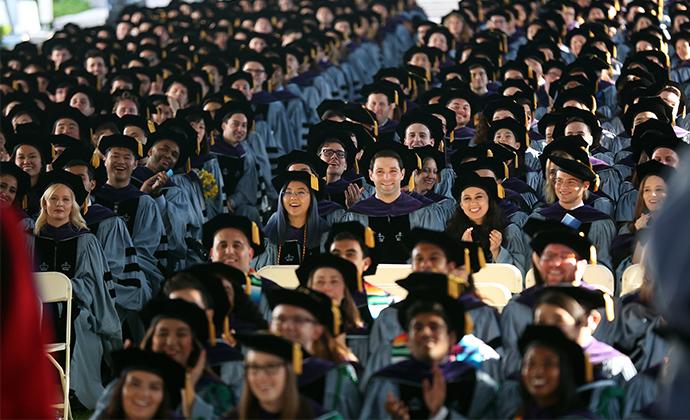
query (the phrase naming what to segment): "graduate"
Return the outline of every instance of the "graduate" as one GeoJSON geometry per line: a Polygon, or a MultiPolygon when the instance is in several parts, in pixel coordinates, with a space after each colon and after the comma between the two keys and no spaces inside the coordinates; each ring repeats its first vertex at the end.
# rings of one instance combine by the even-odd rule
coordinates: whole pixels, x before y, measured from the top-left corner
{"type": "Polygon", "coordinates": [[[365,361],[368,354],[368,329],[370,325],[365,324],[357,303],[366,302],[366,292],[362,277],[360,277],[354,264],[344,259],[330,253],[311,255],[305,259],[295,271],[301,285],[325,294],[339,306],[342,317],[342,328],[344,336],[335,337],[342,341],[344,337],[346,344],[351,350],[360,362],[359,354],[363,354],[365,361]],[[357,336],[354,340],[346,337],[351,334],[357,336]]]}
{"type": "Polygon", "coordinates": [[[319,215],[317,206],[318,198],[323,190],[323,182],[313,175],[303,171],[287,171],[274,178],[273,183],[276,190],[280,192],[280,198],[275,215],[265,229],[266,239],[266,249],[252,264],[257,270],[266,265],[299,265],[307,255],[318,253],[327,234],[329,226],[328,222],[319,215]]]}
{"type": "Polygon", "coordinates": [[[426,110],[411,110],[403,115],[396,129],[398,135],[404,145],[411,149],[427,146],[432,146],[437,150],[442,150],[442,144],[444,140],[444,130],[441,120],[426,110]]]}
{"type": "Polygon", "coordinates": [[[456,181],[455,189],[458,205],[454,215],[449,221],[447,227],[448,233],[466,242],[475,242],[481,245],[488,262],[513,264],[524,273],[528,254],[520,228],[514,224],[507,224],[498,203],[504,193],[502,187],[497,185],[494,179],[487,177],[482,177],[473,172],[463,172],[456,181]]]}
{"type": "Polygon", "coordinates": [[[468,322],[463,304],[458,300],[438,291],[417,291],[398,304],[398,321],[407,334],[407,347],[411,356],[407,359],[383,368],[374,374],[366,387],[364,403],[359,418],[445,418],[449,416],[464,416],[473,418],[491,416],[491,409],[498,385],[484,373],[477,370],[468,362],[455,359],[452,350],[458,339],[468,333],[468,322]]]}
{"type": "MultiPolygon", "coordinates": [[[[122,345],[120,320],[115,307],[113,283],[103,251],[96,237],[90,233],[79,210],[87,195],[80,177],[61,171],[54,171],[42,175],[37,187],[44,191],[41,196],[41,209],[34,228],[35,237],[31,246],[35,265],[39,271],[59,271],[71,279],[75,301],[72,324],[74,346],[71,355],[71,386],[80,402],[88,408],[93,407],[102,390],[101,365],[105,356],[122,345]]],[[[59,304],[50,304],[55,323],[52,327],[58,338],[64,340],[64,316],[60,316],[59,304]]]]}
{"type": "Polygon", "coordinates": [[[91,417],[95,419],[110,419],[133,418],[147,419],[160,418],[171,418],[175,409],[179,406],[181,393],[185,384],[185,369],[165,354],[158,353],[132,348],[118,351],[112,353],[114,374],[118,379],[108,405],[100,415],[91,417]]]}
{"type": "MultiPolygon", "coordinates": [[[[289,153],[282,156],[278,159],[277,166],[275,173],[278,174],[288,171],[305,171],[320,178],[326,179],[326,172],[331,166],[330,164],[311,153],[299,150],[294,150],[289,153]]],[[[317,204],[318,206],[319,215],[330,223],[334,223],[340,220],[344,214],[345,208],[329,198],[333,195],[331,190],[327,184],[324,189],[327,191],[326,197],[319,200],[317,204]]],[[[275,212],[270,218],[278,217],[275,212]]],[[[344,194],[340,197],[344,199],[344,194]]]]}
{"type": "Polygon", "coordinates": [[[221,135],[211,147],[211,153],[216,156],[222,169],[223,178],[228,210],[236,214],[247,217],[258,224],[262,224],[262,216],[267,214],[275,198],[275,192],[269,182],[270,168],[261,168],[259,156],[247,141],[250,134],[254,128],[254,115],[249,104],[236,101],[231,101],[215,112],[215,120],[216,126],[221,135]]]}
{"type": "Polygon", "coordinates": [[[346,418],[355,418],[360,412],[360,395],[357,386],[357,376],[350,362],[354,361],[354,355],[345,345],[336,339],[341,333],[343,319],[339,307],[326,295],[308,288],[299,287],[293,290],[285,289],[275,289],[268,291],[267,296],[273,310],[270,326],[271,332],[302,346],[312,356],[305,360],[302,373],[298,379],[300,392],[318,403],[325,409],[338,411],[346,418]]]}
{"type": "Polygon", "coordinates": [[[661,163],[655,160],[651,160],[637,166],[635,172],[636,198],[634,220],[627,223],[622,226],[612,244],[612,252],[613,260],[616,270],[617,278],[622,278],[622,274],[629,265],[640,263],[649,230],[653,225],[653,217],[656,211],[661,209],[666,198],[667,190],[667,184],[675,172],[674,168],[661,163]]]}
{"type": "Polygon", "coordinates": [[[542,418],[595,418],[589,410],[586,396],[577,390],[592,381],[591,367],[588,362],[588,358],[580,346],[574,341],[568,338],[559,328],[551,326],[528,326],[518,342],[522,357],[519,389],[503,387],[500,395],[498,412],[501,417],[542,418]],[[519,394],[521,401],[515,399],[519,394]]]}
{"type": "MultiPolygon", "coordinates": [[[[596,263],[596,249],[585,235],[560,222],[530,218],[524,229],[531,237],[530,243],[532,250],[531,259],[535,281],[535,285],[524,290],[510,300],[501,313],[501,329],[504,352],[503,363],[503,370],[506,377],[516,372],[519,367],[519,356],[516,342],[526,326],[533,322],[533,311],[536,300],[536,293],[546,286],[562,284],[592,288],[582,280],[587,265],[596,263]]],[[[605,337],[613,326],[607,322],[600,322],[594,337],[605,337]]]]}
{"type": "Polygon", "coordinates": [[[24,207],[29,215],[33,217],[39,210],[39,201],[40,197],[38,191],[34,191],[34,187],[37,185],[39,176],[44,173],[48,164],[52,161],[50,149],[44,141],[38,138],[38,133],[34,132],[28,126],[21,128],[16,135],[10,138],[11,150],[11,161],[29,175],[30,179],[30,189],[28,193],[28,202],[24,207]]]}
{"type": "Polygon", "coordinates": [[[399,94],[394,83],[384,80],[380,80],[362,88],[362,95],[367,109],[375,114],[378,126],[378,133],[382,134],[395,133],[398,122],[394,116],[394,114],[397,109],[399,101],[405,99],[399,97],[399,94]]]}
{"type": "Polygon", "coordinates": [[[376,233],[378,255],[381,263],[402,263],[406,261],[406,256],[403,250],[403,242],[406,234],[414,227],[442,230],[445,225],[443,218],[443,212],[437,203],[425,205],[402,190],[402,185],[408,185],[409,180],[417,166],[416,158],[400,143],[379,141],[367,149],[360,166],[363,174],[367,174],[368,182],[373,183],[376,189],[374,196],[360,201],[350,208],[344,217],[343,221],[358,221],[366,226],[370,226],[376,233]]]}
{"type": "Polygon", "coordinates": [[[534,309],[534,323],[538,325],[550,325],[558,327],[572,340],[582,346],[594,369],[595,377],[602,379],[609,379],[613,378],[620,382],[629,381],[637,372],[631,361],[628,357],[612,347],[596,339],[592,335],[601,321],[601,315],[596,309],[604,308],[612,317],[613,305],[611,297],[604,292],[571,285],[555,285],[542,288],[536,295],[536,303],[534,309]]]}
{"type": "MultiPolygon", "coordinates": [[[[171,299],[181,299],[198,306],[206,313],[209,333],[209,341],[206,350],[207,363],[210,369],[221,378],[223,382],[231,387],[233,394],[229,398],[235,400],[240,393],[242,386],[242,364],[243,356],[232,333],[229,315],[232,306],[225,288],[226,286],[219,277],[211,275],[205,265],[197,265],[187,270],[179,272],[166,281],[163,291],[164,295],[171,299]]],[[[232,282],[230,286],[232,291],[232,282]]]]}
{"type": "Polygon", "coordinates": [[[0,162],[0,208],[7,208],[12,207],[19,213],[24,230],[29,231],[33,229],[34,225],[34,220],[27,214],[23,210],[22,205],[29,190],[30,186],[30,176],[20,168],[16,166],[13,162],[0,162]]]}
{"type": "MultiPolygon", "coordinates": [[[[87,193],[85,201],[86,207],[83,216],[89,230],[95,235],[102,247],[108,264],[108,269],[112,276],[115,293],[115,302],[121,320],[128,325],[123,330],[133,338],[139,340],[143,337],[143,327],[138,320],[137,312],[151,299],[152,295],[151,287],[139,265],[139,259],[125,221],[108,208],[91,202],[91,194],[95,188],[95,171],[90,164],[76,156],[76,159],[71,159],[72,152],[68,149],[60,157],[65,159],[64,170],[80,177],[87,193]]],[[[54,170],[60,170],[61,162],[55,161],[54,170]]]]}
{"type": "Polygon", "coordinates": [[[582,162],[572,159],[560,158],[553,156],[549,159],[558,169],[554,186],[559,201],[548,207],[535,211],[539,215],[550,220],[562,221],[571,225],[576,229],[588,229],[588,236],[596,247],[598,260],[601,264],[611,267],[610,249],[611,243],[615,235],[615,225],[609,216],[584,203],[584,199],[588,189],[593,186],[593,191],[597,191],[598,178],[591,168],[588,162],[582,162]]]}
{"type": "MultiPolygon", "coordinates": [[[[186,371],[184,401],[174,410],[187,411],[186,416],[194,418],[210,418],[219,416],[235,405],[226,399],[232,394],[229,387],[221,382],[214,373],[206,367],[207,353],[204,346],[209,337],[207,316],[198,305],[179,299],[154,299],[144,308],[141,315],[147,330],[145,338],[139,345],[142,350],[166,354],[186,371]]],[[[113,380],[105,388],[96,405],[93,417],[98,418],[109,405],[116,390],[117,380],[113,380]]]]}
{"type": "MultiPolygon", "coordinates": [[[[213,119],[210,113],[198,107],[191,107],[184,110],[178,110],[176,118],[187,122],[196,133],[195,147],[190,157],[190,164],[197,174],[197,184],[200,184],[204,206],[203,215],[205,219],[211,219],[217,215],[226,211],[224,204],[225,196],[222,171],[217,157],[210,153],[211,142],[215,143],[215,137],[213,133],[213,119]]],[[[187,186],[188,182],[181,182],[180,187],[197,190],[192,186],[187,186]]],[[[174,174],[172,179],[187,178],[181,175],[174,174]]],[[[189,195],[197,195],[190,191],[189,195]]]]}
{"type": "Polygon", "coordinates": [[[203,240],[204,248],[208,251],[211,262],[222,263],[238,270],[246,276],[242,285],[244,292],[259,309],[264,318],[269,321],[271,310],[265,297],[265,290],[280,287],[273,282],[258,275],[251,265],[254,260],[265,251],[265,241],[263,233],[256,223],[243,216],[224,214],[220,214],[203,225],[203,240]]]}
{"type": "Polygon", "coordinates": [[[459,88],[448,90],[439,101],[455,113],[455,121],[456,125],[452,135],[456,141],[460,141],[464,144],[470,141],[475,136],[475,129],[471,127],[473,120],[473,116],[481,110],[478,108],[476,95],[471,90],[468,84],[460,84],[459,88]]]}
{"type": "Polygon", "coordinates": [[[444,205],[450,212],[455,207],[455,203],[450,196],[450,190],[447,195],[436,192],[438,190],[444,191],[452,188],[452,179],[454,175],[451,169],[446,167],[446,159],[444,153],[437,150],[431,145],[420,147],[416,147],[411,149],[414,154],[421,160],[422,164],[421,168],[415,171],[413,175],[414,179],[414,191],[410,191],[410,195],[422,202],[430,201],[439,203],[445,201],[444,205]],[[441,185],[444,180],[446,185],[441,185]]]}
{"type": "Polygon", "coordinates": [[[232,419],[248,419],[252,418],[273,419],[296,418],[303,419],[326,418],[324,411],[316,402],[301,395],[298,385],[298,378],[303,372],[305,354],[300,345],[266,332],[257,332],[253,334],[242,334],[237,337],[247,350],[245,361],[245,383],[239,405],[226,416],[232,419]]]}
{"type": "Polygon", "coordinates": [[[357,164],[358,152],[352,140],[350,123],[323,121],[310,127],[307,139],[307,151],[328,165],[324,175],[318,175],[325,180],[324,198],[337,203],[344,208],[348,208],[360,200],[364,192],[362,179],[357,172],[357,164]]]}
{"type": "MultiPolygon", "coordinates": [[[[583,162],[591,159],[587,151],[588,146],[586,142],[580,135],[572,136],[557,137],[547,144],[539,158],[541,165],[543,175],[542,179],[543,189],[543,195],[547,206],[555,203],[558,199],[555,189],[555,184],[558,167],[548,159],[552,156],[577,160],[583,162]]],[[[591,188],[587,193],[584,202],[599,211],[613,217],[615,205],[613,201],[601,191],[594,192],[591,188]]]]}
{"type": "MultiPolygon", "coordinates": [[[[375,233],[371,228],[364,226],[360,223],[354,221],[337,223],[332,225],[324,247],[327,252],[345,259],[355,265],[358,278],[363,278],[364,294],[357,294],[353,296],[363,322],[371,328],[374,318],[394,301],[389,294],[367,282],[364,276],[375,275],[378,262],[376,246],[375,233]]],[[[366,360],[358,356],[364,365],[366,360]]]]}
{"type": "Polygon", "coordinates": [[[139,187],[140,191],[154,198],[161,214],[168,240],[167,264],[166,269],[171,272],[184,268],[187,256],[187,240],[189,226],[194,225],[193,212],[189,210],[189,198],[182,189],[173,182],[168,172],[179,166],[186,164],[191,151],[191,147],[180,134],[168,129],[159,129],[149,137],[144,149],[147,156],[145,165],[137,167],[132,174],[132,185],[139,187]]]}
{"type": "MultiPolygon", "coordinates": [[[[501,334],[498,314],[495,309],[484,303],[475,288],[472,273],[479,271],[485,264],[483,252],[478,245],[460,241],[444,233],[422,229],[414,229],[407,241],[407,245],[410,250],[413,274],[406,279],[397,281],[400,286],[412,292],[425,287],[434,287],[434,282],[443,281],[443,288],[450,280],[445,279],[450,276],[454,282],[463,279],[457,298],[465,305],[475,327],[472,333],[483,342],[484,351],[481,356],[489,355],[497,358],[494,352],[486,348],[487,344],[495,348],[501,347],[501,334]],[[422,273],[438,273],[438,275],[425,277],[422,273]],[[443,279],[436,278],[443,273],[443,279]]],[[[370,335],[369,344],[371,359],[366,365],[364,382],[377,370],[390,363],[391,357],[397,353],[395,342],[403,331],[397,321],[398,310],[396,305],[392,305],[382,311],[374,323],[370,335]]]]}
{"type": "Polygon", "coordinates": [[[107,174],[107,182],[93,191],[92,197],[95,202],[113,211],[125,221],[139,260],[140,267],[146,276],[153,295],[157,293],[164,279],[161,269],[167,247],[167,238],[162,216],[154,199],[142,192],[131,183],[131,176],[136,166],[137,159],[141,158],[141,145],[134,138],[122,135],[113,135],[102,138],[99,144],[99,150],[105,158],[104,164],[107,174]]]}

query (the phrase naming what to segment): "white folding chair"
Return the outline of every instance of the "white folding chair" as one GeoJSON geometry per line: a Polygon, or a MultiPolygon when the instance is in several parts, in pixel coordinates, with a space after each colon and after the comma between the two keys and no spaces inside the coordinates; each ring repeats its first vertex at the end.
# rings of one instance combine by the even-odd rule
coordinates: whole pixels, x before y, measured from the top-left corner
{"type": "Polygon", "coordinates": [[[502,310],[511,298],[511,291],[504,285],[499,283],[485,282],[481,282],[474,284],[483,301],[491,306],[496,308],[500,311],[502,310]]]}
{"type": "Polygon", "coordinates": [[[621,296],[634,291],[639,288],[642,284],[644,276],[644,267],[640,264],[633,264],[627,267],[622,276],[621,296]]]}
{"type": "Polygon", "coordinates": [[[377,287],[394,296],[397,300],[404,299],[407,294],[406,290],[396,284],[395,281],[406,278],[412,271],[410,264],[378,264],[375,275],[366,276],[365,280],[369,283],[377,287]]]}
{"type": "Polygon", "coordinates": [[[299,281],[296,275],[295,271],[298,267],[298,265],[269,265],[261,268],[258,272],[259,275],[273,281],[283,288],[293,289],[299,286],[299,281]]]}
{"type": "Polygon", "coordinates": [[[481,270],[473,274],[475,285],[479,283],[498,283],[507,287],[510,292],[514,294],[519,293],[523,290],[522,283],[522,275],[519,269],[511,264],[495,263],[486,264],[481,270]]]}
{"type": "Polygon", "coordinates": [[[71,335],[72,313],[72,287],[71,280],[63,274],[58,272],[36,272],[34,275],[40,299],[42,303],[50,303],[65,302],[64,320],[66,320],[65,335],[65,342],[47,344],[46,349],[47,356],[58,372],[63,390],[63,403],[55,405],[55,408],[63,409],[63,419],[67,419],[72,418],[69,402],[70,364],[71,354],[70,355],[71,335]],[[55,359],[50,353],[59,352],[64,350],[65,356],[64,369],[55,359]]]}
{"type": "MultiPolygon", "coordinates": [[[[602,265],[595,265],[589,264],[586,269],[583,278],[586,282],[591,284],[613,296],[614,288],[614,276],[608,268],[602,265]]],[[[528,288],[534,286],[535,282],[533,268],[530,268],[525,277],[525,287],[528,288]]]]}

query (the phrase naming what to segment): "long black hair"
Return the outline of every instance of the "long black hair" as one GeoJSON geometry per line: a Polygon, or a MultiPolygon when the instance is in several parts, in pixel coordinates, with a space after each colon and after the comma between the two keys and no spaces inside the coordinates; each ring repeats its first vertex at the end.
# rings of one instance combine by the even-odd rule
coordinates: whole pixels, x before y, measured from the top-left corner
{"type": "MultiPolygon", "coordinates": [[[[476,224],[466,215],[461,206],[459,200],[455,213],[448,223],[446,230],[451,235],[461,238],[465,230],[471,227],[473,228],[472,235],[473,242],[480,244],[487,258],[491,258],[489,235],[491,231],[495,229],[503,233],[506,225],[503,213],[497,202],[487,193],[489,203],[487,212],[484,223],[480,225],[476,224]]],[[[458,199],[462,199],[460,191],[458,199]]]]}

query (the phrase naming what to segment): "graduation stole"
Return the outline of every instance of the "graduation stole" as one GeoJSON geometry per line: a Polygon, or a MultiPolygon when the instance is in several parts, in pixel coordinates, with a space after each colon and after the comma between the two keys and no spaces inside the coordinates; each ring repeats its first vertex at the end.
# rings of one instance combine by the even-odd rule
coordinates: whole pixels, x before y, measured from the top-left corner
{"type": "Polygon", "coordinates": [[[387,307],[394,302],[392,296],[383,290],[365,281],[364,284],[367,297],[367,302],[369,306],[380,306],[387,307]]]}
{"type": "Polygon", "coordinates": [[[246,277],[247,281],[243,286],[245,292],[250,299],[254,304],[258,306],[260,302],[262,294],[262,280],[257,274],[254,270],[250,270],[246,277]]]}
{"type": "MultiPolygon", "coordinates": [[[[464,345],[461,338],[455,345],[453,345],[449,354],[449,362],[461,361],[469,363],[475,366],[479,366],[483,360],[478,348],[464,345]]],[[[410,352],[407,346],[408,336],[407,332],[402,332],[391,341],[391,364],[395,364],[410,358],[411,356],[410,352]]]]}

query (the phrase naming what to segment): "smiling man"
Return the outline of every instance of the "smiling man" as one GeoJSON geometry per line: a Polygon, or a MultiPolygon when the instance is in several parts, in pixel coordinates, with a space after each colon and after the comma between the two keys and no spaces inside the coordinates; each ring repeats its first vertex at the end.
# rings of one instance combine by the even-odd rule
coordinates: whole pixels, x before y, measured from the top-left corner
{"type": "Polygon", "coordinates": [[[538,210],[538,214],[547,219],[563,222],[578,230],[582,225],[588,226],[588,237],[597,248],[598,259],[603,265],[611,266],[610,253],[611,243],[616,234],[615,224],[608,215],[583,202],[591,188],[595,193],[598,189],[599,179],[590,166],[589,162],[584,163],[574,159],[569,159],[552,156],[548,159],[554,164],[557,170],[554,186],[558,202],[548,207],[538,210]]]}
{"type": "Polygon", "coordinates": [[[466,361],[459,361],[452,357],[454,345],[464,336],[470,333],[464,305],[458,300],[446,294],[447,289],[445,276],[432,273],[426,273],[414,279],[414,283],[441,283],[444,287],[433,290],[419,289],[411,290],[406,299],[397,305],[399,326],[406,332],[406,344],[410,357],[402,361],[387,366],[375,373],[367,385],[361,418],[428,418],[437,419],[461,416],[475,418],[487,415],[498,387],[486,374],[477,370],[466,361]]]}
{"type": "Polygon", "coordinates": [[[203,246],[209,253],[210,261],[225,264],[243,272],[247,277],[247,281],[244,285],[244,291],[257,306],[266,319],[270,320],[271,310],[264,296],[266,288],[278,288],[275,283],[258,275],[250,266],[252,259],[264,251],[264,235],[256,223],[243,216],[220,214],[203,225],[203,246]]]}
{"type": "MultiPolygon", "coordinates": [[[[501,313],[501,326],[503,347],[505,351],[503,362],[503,374],[510,375],[519,369],[520,357],[517,346],[517,341],[527,325],[533,323],[533,310],[538,292],[547,286],[564,285],[593,288],[582,279],[588,264],[596,264],[598,250],[583,233],[564,224],[557,220],[546,220],[530,218],[523,229],[531,237],[532,259],[535,285],[524,290],[510,300],[501,313]]],[[[594,336],[605,336],[605,331],[611,328],[612,323],[602,321],[594,336]]]]}
{"type": "Polygon", "coordinates": [[[164,279],[159,267],[159,259],[167,248],[167,238],[162,216],[154,199],[141,191],[131,183],[131,176],[137,164],[137,160],[142,158],[141,145],[134,138],[122,135],[112,135],[101,138],[98,149],[105,157],[105,165],[107,176],[107,182],[93,192],[93,198],[95,202],[108,208],[123,218],[126,224],[139,259],[139,263],[148,281],[153,294],[157,293],[164,279]]]}
{"type": "Polygon", "coordinates": [[[407,186],[414,170],[418,169],[416,157],[401,143],[380,141],[368,147],[360,165],[361,171],[375,187],[375,195],[354,204],[345,215],[345,220],[354,220],[372,228],[376,233],[377,249],[380,249],[381,262],[390,263],[405,263],[408,257],[403,246],[404,237],[413,227],[421,227],[442,231],[445,226],[443,212],[437,202],[426,205],[402,190],[402,184],[407,186]]]}

